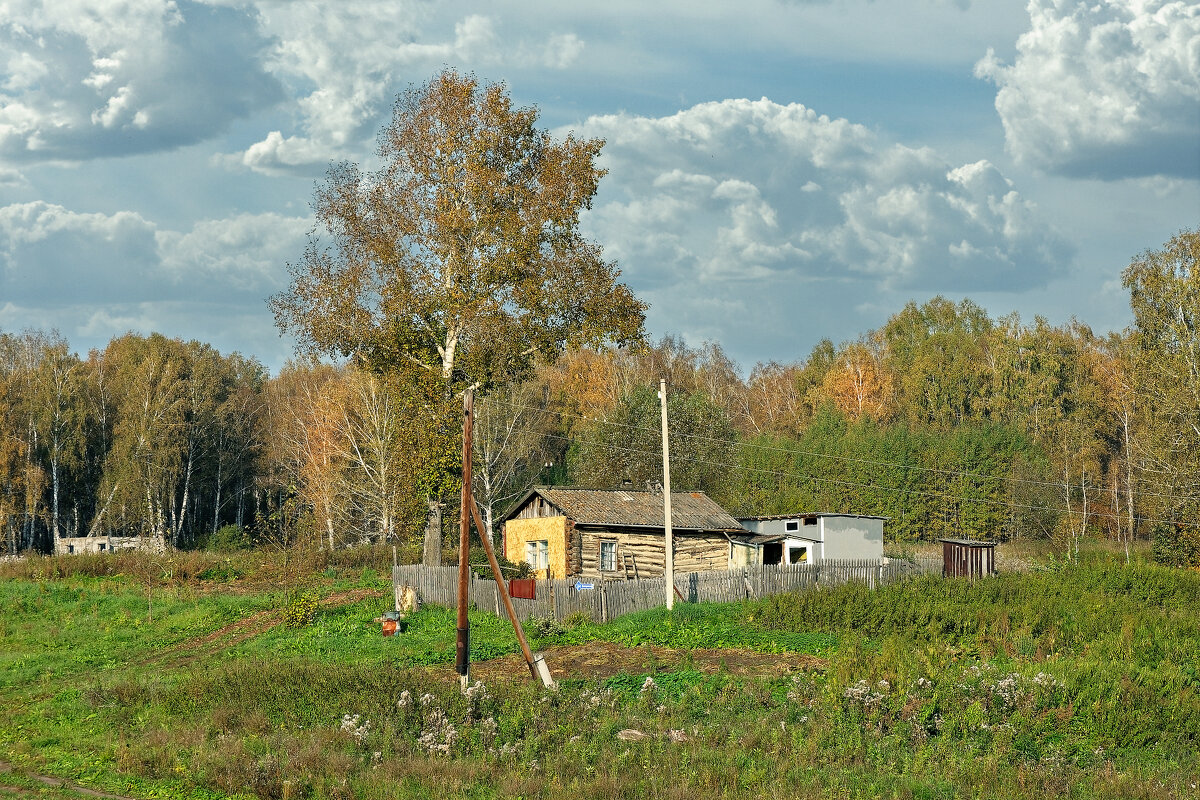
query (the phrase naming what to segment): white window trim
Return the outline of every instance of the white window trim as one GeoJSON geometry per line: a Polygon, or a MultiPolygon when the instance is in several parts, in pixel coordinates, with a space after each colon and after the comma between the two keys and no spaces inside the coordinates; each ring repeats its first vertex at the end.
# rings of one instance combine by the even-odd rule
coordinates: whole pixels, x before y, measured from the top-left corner
{"type": "Polygon", "coordinates": [[[525,554],[526,562],[533,568],[539,570],[548,569],[548,540],[528,540],[526,543],[526,550],[525,554]]]}
{"type": "Polygon", "coordinates": [[[617,563],[616,556],[617,542],[613,540],[603,540],[599,542],[599,571],[604,572],[613,572],[617,571],[617,563]],[[611,564],[606,569],[605,562],[605,548],[611,548],[610,556],[611,560],[611,564]]]}

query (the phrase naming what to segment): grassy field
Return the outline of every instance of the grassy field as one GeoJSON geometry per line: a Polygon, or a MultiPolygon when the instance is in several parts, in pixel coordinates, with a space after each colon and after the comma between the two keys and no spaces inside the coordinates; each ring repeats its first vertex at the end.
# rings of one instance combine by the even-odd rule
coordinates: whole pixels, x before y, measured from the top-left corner
{"type": "Polygon", "coordinates": [[[531,622],[526,628],[564,679],[553,693],[528,680],[508,624],[487,614],[472,615],[472,656],[482,682],[464,694],[453,671],[454,614],[425,606],[402,635],[384,639],[372,620],[390,604],[389,549],[328,556],[273,553],[44,558],[0,566],[0,796],[81,797],[80,788],[131,798],[656,797],[1195,798],[1200,792],[1200,575],[1138,563],[1099,549],[1070,564],[1021,554],[1035,568],[975,583],[928,577],[874,591],[852,586],[743,603],[661,609],[622,618],[608,625],[531,622]],[[50,787],[46,775],[70,784],[50,787]]]}

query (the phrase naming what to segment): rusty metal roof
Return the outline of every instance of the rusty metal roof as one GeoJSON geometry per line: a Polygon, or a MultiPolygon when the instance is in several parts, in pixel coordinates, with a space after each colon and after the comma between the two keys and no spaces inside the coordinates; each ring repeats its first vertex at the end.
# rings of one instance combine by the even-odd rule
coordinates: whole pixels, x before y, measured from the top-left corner
{"type": "MultiPolygon", "coordinates": [[[[539,495],[558,509],[577,525],[664,528],[663,494],[644,491],[582,489],[561,487],[535,487],[519,500],[504,517],[509,520],[524,507],[532,496],[539,495]]],[[[748,533],[741,525],[712,499],[702,492],[671,492],[672,528],[676,530],[704,530],[748,533]]]]}

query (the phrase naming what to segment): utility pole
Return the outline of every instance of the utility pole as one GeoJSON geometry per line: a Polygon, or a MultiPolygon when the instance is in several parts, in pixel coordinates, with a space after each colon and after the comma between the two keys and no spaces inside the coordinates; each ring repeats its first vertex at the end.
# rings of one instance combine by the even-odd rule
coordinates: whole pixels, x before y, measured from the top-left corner
{"type": "Polygon", "coordinates": [[[661,407],[663,462],[664,522],[665,546],[665,562],[666,602],[668,610],[673,610],[675,589],[674,584],[673,539],[671,512],[671,493],[666,385],[665,379],[660,379],[659,395],[661,407]]]}
{"type": "Polygon", "coordinates": [[[469,684],[469,630],[468,607],[469,575],[469,536],[471,520],[472,488],[471,466],[472,462],[472,441],[473,389],[467,388],[464,395],[463,457],[460,520],[460,540],[458,574],[456,659],[456,669],[464,690],[469,684]]]}
{"type": "Polygon", "coordinates": [[[545,686],[551,688],[557,686],[542,654],[533,654],[519,622],[496,557],[488,530],[483,521],[473,495],[471,475],[473,427],[473,392],[469,388],[464,395],[463,462],[463,487],[461,497],[460,550],[457,635],[456,652],[456,670],[460,676],[461,687],[465,690],[470,685],[469,668],[469,622],[467,610],[469,579],[468,553],[470,522],[474,520],[500,596],[531,674],[535,678],[540,678],[545,686]]]}

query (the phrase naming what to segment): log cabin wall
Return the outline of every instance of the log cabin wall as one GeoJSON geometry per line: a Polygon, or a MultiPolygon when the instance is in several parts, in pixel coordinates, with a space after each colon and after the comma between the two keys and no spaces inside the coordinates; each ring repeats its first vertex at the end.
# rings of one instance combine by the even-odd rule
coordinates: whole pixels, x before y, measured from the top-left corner
{"type": "MultiPolygon", "coordinates": [[[[579,574],[585,578],[608,580],[660,577],[665,573],[665,542],[663,533],[638,532],[627,529],[590,527],[584,530],[576,528],[579,544],[579,574]],[[616,570],[601,572],[600,567],[600,544],[604,541],[616,542],[615,561],[616,570]]],[[[674,568],[676,572],[724,570],[729,567],[729,543],[727,538],[719,532],[675,532],[674,537],[674,568]]]]}
{"type": "Polygon", "coordinates": [[[566,552],[566,561],[567,575],[582,575],[582,535],[571,519],[565,517],[565,529],[564,538],[567,543],[566,552]]]}

